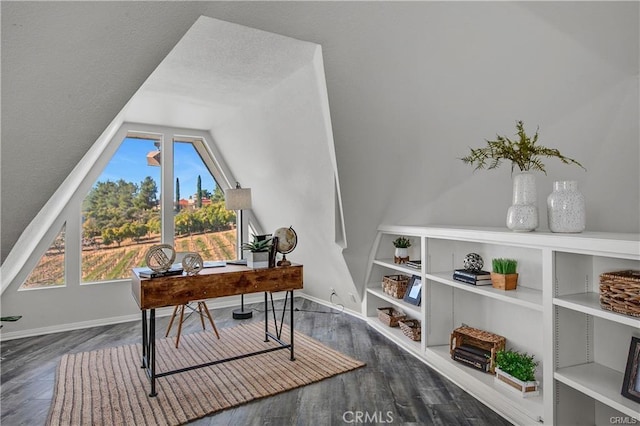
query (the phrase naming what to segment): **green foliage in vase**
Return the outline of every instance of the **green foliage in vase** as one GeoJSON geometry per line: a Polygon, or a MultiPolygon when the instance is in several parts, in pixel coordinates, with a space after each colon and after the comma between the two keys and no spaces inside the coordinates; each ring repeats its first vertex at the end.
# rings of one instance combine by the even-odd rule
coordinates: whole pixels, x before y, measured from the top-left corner
{"type": "Polygon", "coordinates": [[[541,162],[541,157],[553,157],[558,158],[563,164],[574,164],[586,170],[578,161],[564,156],[556,149],[548,148],[537,144],[539,134],[537,129],[532,139],[527,135],[524,129],[524,125],[522,121],[516,121],[517,133],[518,139],[514,141],[504,136],[496,135],[496,140],[487,140],[487,146],[483,148],[470,148],[470,155],[460,158],[464,163],[474,165],[476,169],[495,169],[500,165],[502,160],[510,160],[512,174],[516,165],[521,172],[538,170],[546,174],[545,165],[541,162]]]}
{"type": "Polygon", "coordinates": [[[243,244],[242,247],[243,250],[247,250],[253,252],[265,252],[270,250],[272,239],[268,238],[259,241],[255,235],[252,242],[243,244]]]}
{"type": "Polygon", "coordinates": [[[517,269],[517,260],[511,259],[500,258],[492,259],[492,268],[493,272],[506,275],[509,274],[515,274],[517,269]]]}
{"type": "Polygon", "coordinates": [[[411,246],[411,242],[408,238],[402,237],[397,237],[393,242],[394,246],[397,248],[407,248],[411,246]]]}
{"type": "Polygon", "coordinates": [[[535,381],[535,373],[538,362],[534,360],[534,356],[523,353],[513,350],[503,350],[496,353],[496,364],[498,368],[508,374],[524,382],[531,381],[535,381]]]}

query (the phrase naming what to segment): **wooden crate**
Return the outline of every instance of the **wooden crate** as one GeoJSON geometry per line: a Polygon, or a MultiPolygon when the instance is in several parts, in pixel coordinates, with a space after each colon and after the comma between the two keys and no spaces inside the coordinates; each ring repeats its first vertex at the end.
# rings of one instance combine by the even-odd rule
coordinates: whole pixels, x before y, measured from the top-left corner
{"type": "Polygon", "coordinates": [[[499,351],[504,349],[506,344],[506,339],[502,336],[482,330],[467,326],[457,327],[451,334],[450,339],[450,353],[453,359],[454,349],[462,345],[470,345],[490,352],[491,356],[490,355],[491,360],[489,370],[490,373],[495,374],[495,367],[496,353],[499,351]]]}

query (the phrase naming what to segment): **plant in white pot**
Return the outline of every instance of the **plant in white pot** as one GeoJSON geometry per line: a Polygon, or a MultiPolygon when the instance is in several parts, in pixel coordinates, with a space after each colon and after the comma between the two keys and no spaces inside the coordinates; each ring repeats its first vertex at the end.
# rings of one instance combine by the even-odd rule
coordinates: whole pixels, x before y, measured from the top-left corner
{"type": "Polygon", "coordinates": [[[402,237],[397,237],[393,242],[395,249],[394,259],[394,263],[399,263],[397,264],[406,263],[409,259],[408,247],[411,247],[411,242],[408,238],[402,237]]]}
{"type": "Polygon", "coordinates": [[[495,382],[505,386],[509,389],[520,393],[522,397],[527,397],[539,395],[539,382],[535,379],[535,374],[538,362],[534,360],[534,356],[510,349],[498,351],[496,354],[495,382]]]}
{"type": "Polygon", "coordinates": [[[513,179],[513,204],[509,209],[507,215],[507,227],[514,231],[532,231],[538,227],[537,192],[535,178],[531,171],[541,171],[546,175],[545,167],[540,157],[555,157],[565,164],[574,164],[584,168],[578,161],[564,156],[556,149],[548,148],[537,144],[539,134],[537,129],[532,138],[527,135],[522,121],[517,121],[517,140],[513,141],[507,137],[496,135],[496,140],[487,140],[487,146],[483,148],[471,149],[468,156],[460,158],[464,163],[474,165],[476,170],[481,169],[494,169],[500,166],[502,160],[511,161],[511,169],[512,175],[516,165],[520,171],[513,179]]]}
{"type": "Polygon", "coordinates": [[[272,242],[271,238],[267,238],[259,240],[255,235],[252,242],[243,244],[242,249],[249,252],[247,255],[247,266],[255,269],[264,268],[268,268],[269,264],[269,252],[272,242]]]}

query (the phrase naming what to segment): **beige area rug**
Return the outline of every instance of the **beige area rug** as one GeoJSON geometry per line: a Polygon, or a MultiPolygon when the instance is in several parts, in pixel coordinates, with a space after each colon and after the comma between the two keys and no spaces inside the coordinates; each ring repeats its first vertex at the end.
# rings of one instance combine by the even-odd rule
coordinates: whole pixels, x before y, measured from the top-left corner
{"type": "MultiPolygon", "coordinates": [[[[47,425],[178,425],[256,399],[283,392],[361,367],[363,363],[342,354],[301,333],[295,332],[295,361],[289,361],[290,352],[285,349],[156,379],[157,397],[149,397],[150,383],[141,365],[141,344],[66,355],[62,357],[58,369],[53,400],[48,419],[47,425]]],[[[156,372],[161,372],[275,346],[275,342],[264,343],[264,322],[257,322],[220,330],[220,341],[210,331],[183,335],[177,350],[172,338],[157,340],[156,372]]],[[[288,329],[284,328],[283,340],[289,342],[288,329]]]]}

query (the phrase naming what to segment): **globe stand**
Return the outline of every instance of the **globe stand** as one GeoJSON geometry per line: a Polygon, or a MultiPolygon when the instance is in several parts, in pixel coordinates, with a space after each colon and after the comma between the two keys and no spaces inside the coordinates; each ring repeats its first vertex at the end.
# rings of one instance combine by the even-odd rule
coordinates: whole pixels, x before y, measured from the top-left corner
{"type": "Polygon", "coordinates": [[[247,311],[244,310],[244,296],[245,295],[241,294],[241,308],[232,311],[232,315],[233,319],[238,319],[240,320],[252,318],[253,314],[251,310],[247,311]]]}
{"type": "Polygon", "coordinates": [[[284,253],[283,256],[282,260],[281,260],[277,262],[277,266],[291,266],[291,262],[290,261],[286,259],[286,255],[284,253]]]}

